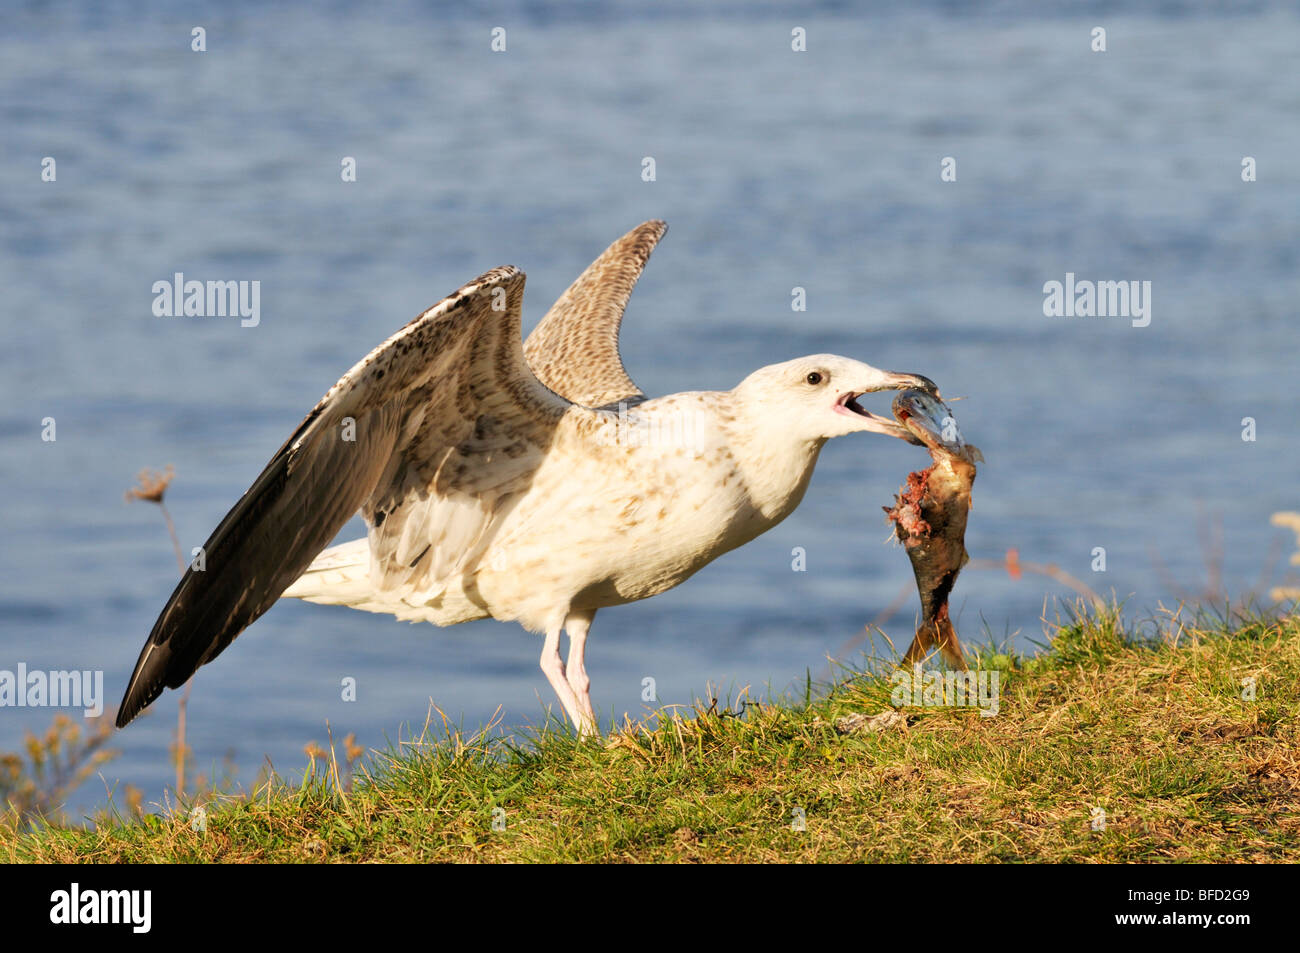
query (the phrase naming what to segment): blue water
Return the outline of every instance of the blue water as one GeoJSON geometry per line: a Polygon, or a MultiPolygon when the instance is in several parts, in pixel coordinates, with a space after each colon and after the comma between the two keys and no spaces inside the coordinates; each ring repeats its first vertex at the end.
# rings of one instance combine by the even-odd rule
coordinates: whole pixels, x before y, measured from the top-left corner
{"type": "MultiPolygon", "coordinates": [[[[903,14],[866,15],[834,3],[793,15],[780,6],[616,5],[574,8],[543,3],[469,8],[448,19],[413,6],[44,6],[7,10],[0,36],[0,369],[0,667],[102,669],[113,705],[177,573],[159,512],[122,496],[142,466],[176,466],[168,501],[185,550],[200,544],[303,415],[344,369],[420,310],[486,268],[512,262],[527,270],[526,328],[608,242],[647,217],[671,222],[628,309],[623,352],[632,375],[649,394],[732,386],[757,366],[824,350],[930,376],[952,397],[965,435],[985,451],[967,541],[972,556],[1052,563],[1147,614],[1206,580],[1197,518],[1223,520],[1224,591],[1244,597],[1286,535],[1267,523],[1273,511],[1300,508],[1300,336],[1296,335],[1300,24],[1293,4],[1256,4],[1237,14],[1191,4],[1154,5],[1138,16],[1115,6],[920,4],[903,14]],[[193,278],[261,281],[261,321],[153,317],[151,285],[180,271],[193,278]],[[1042,284],[1078,278],[1152,281],[1152,320],[1044,317],[1042,284]],[[358,182],[340,181],[341,157],[357,157],[358,182]],[[507,52],[490,52],[490,29],[507,27],[507,52]],[[957,158],[957,182],[940,182],[941,157],[957,158]],[[1088,49],[1095,25],[1107,28],[1108,52],[1088,49]],[[1256,157],[1258,182],[1241,181],[1241,157],[1256,157]],[[792,27],[807,29],[808,52],[790,51],[792,27]],[[791,312],[792,287],[807,288],[808,311],[791,312]],[[193,26],[206,27],[207,52],[189,50],[193,26]],[[40,181],[42,157],[56,157],[57,181],[40,181]],[[657,181],[641,181],[641,157],[656,158],[657,181]],[[56,418],[57,441],[41,441],[42,418],[56,418]],[[1246,416],[1256,418],[1257,441],[1240,439],[1246,416]],[[1108,571],[1090,569],[1100,545],[1108,571]]],[[[878,509],[925,455],[897,441],[859,435],[828,445],[804,505],[782,525],[656,600],[600,612],[588,651],[595,703],[606,717],[643,713],[642,678],[655,677],[661,703],[687,703],[707,691],[798,685],[911,582],[878,509]],[[807,572],[791,572],[793,548],[807,550],[807,572]]],[[[188,734],[199,768],[211,773],[229,753],[246,783],[267,757],[285,772],[302,767],[304,743],[353,732],[368,747],[423,723],[430,701],[471,729],[501,708],[506,728],[536,723],[553,697],[536,664],[539,641],[513,625],[484,622],[443,630],[297,602],[279,604],[195,679],[188,734]],[[340,679],[358,679],[358,701],[341,701],[340,679]]],[[[963,637],[1034,647],[1044,606],[1070,591],[1048,578],[971,570],[959,581],[953,605],[963,637]]],[[[122,754],[77,795],[84,807],[103,801],[105,786],[131,782],[161,800],[178,696],[171,692],[113,742],[122,754]]],[[[51,711],[0,708],[0,752],[49,723],[51,711]]],[[[884,630],[905,643],[916,613],[915,594],[884,630]]]]}

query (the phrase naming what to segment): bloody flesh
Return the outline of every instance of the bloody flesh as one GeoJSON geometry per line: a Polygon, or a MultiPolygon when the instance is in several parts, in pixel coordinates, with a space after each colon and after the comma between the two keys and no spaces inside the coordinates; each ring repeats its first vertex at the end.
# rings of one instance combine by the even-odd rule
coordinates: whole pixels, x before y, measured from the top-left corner
{"type": "Polygon", "coordinates": [[[928,469],[908,474],[907,483],[896,496],[894,507],[883,507],[910,559],[921,600],[921,621],[902,663],[908,666],[921,661],[936,645],[949,665],[967,668],[949,615],[948,600],[960,570],[969,558],[963,543],[971,499],[971,489],[976,472],[975,462],[983,458],[975,447],[964,444],[956,433],[945,405],[920,391],[903,391],[894,400],[894,416],[929,451],[934,462],[928,469]]]}

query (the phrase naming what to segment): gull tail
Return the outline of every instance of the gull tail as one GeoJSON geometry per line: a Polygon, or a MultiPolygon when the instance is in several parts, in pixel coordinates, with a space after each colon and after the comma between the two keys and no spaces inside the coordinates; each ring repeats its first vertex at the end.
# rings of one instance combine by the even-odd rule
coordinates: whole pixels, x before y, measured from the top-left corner
{"type": "Polygon", "coordinates": [[[369,540],[362,538],[324,550],[300,577],[283,592],[282,596],[319,604],[343,606],[363,611],[394,616],[400,621],[425,622],[442,625],[483,617],[484,613],[479,606],[444,608],[440,605],[428,605],[422,599],[411,603],[394,593],[376,592],[369,569],[371,560],[369,540]]]}
{"type": "Polygon", "coordinates": [[[370,578],[370,556],[368,540],[363,538],[326,549],[310,565],[304,573],[283,592],[282,597],[292,597],[315,603],[358,607],[373,600],[374,594],[370,578]]]}

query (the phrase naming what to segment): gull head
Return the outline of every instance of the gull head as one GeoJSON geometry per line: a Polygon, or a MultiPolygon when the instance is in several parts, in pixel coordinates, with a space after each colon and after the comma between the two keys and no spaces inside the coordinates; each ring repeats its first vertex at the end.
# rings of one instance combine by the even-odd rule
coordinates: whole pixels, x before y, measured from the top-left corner
{"type": "Polygon", "coordinates": [[[755,411],[765,430],[772,427],[795,440],[817,442],[855,432],[871,432],[885,434],[913,443],[918,441],[895,420],[871,413],[859,403],[859,398],[875,392],[914,389],[926,392],[937,398],[940,394],[934,383],[923,375],[882,370],[852,359],[832,354],[818,354],[760,368],[739,384],[733,392],[746,412],[755,411]]]}

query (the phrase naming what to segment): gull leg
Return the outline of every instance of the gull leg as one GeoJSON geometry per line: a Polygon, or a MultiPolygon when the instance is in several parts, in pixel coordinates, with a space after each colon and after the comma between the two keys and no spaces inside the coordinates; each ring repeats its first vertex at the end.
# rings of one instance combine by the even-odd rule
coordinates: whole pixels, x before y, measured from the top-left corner
{"type": "Polygon", "coordinates": [[[540,660],[540,666],[557,695],[569,718],[582,734],[584,714],[575,692],[566,679],[565,664],[561,657],[559,645],[563,624],[555,624],[547,629],[540,660]]]}
{"type": "Polygon", "coordinates": [[[567,666],[567,681],[575,696],[584,721],[578,725],[581,737],[593,737],[600,734],[589,693],[590,681],[585,668],[585,645],[589,629],[594,618],[595,609],[572,613],[566,618],[565,626],[569,639],[569,652],[567,666]]]}

